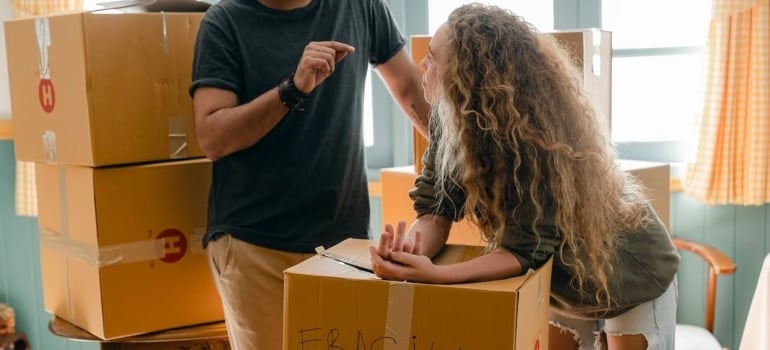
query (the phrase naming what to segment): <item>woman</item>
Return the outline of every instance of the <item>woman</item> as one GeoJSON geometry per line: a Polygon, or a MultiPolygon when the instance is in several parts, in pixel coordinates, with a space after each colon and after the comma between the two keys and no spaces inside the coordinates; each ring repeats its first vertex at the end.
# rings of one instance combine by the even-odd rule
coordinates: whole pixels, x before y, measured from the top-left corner
{"type": "Polygon", "coordinates": [[[577,71],[552,38],[542,35],[521,18],[499,8],[475,4],[457,8],[430,41],[428,56],[423,60],[425,97],[433,108],[429,149],[424,156],[424,170],[416,181],[416,187],[410,194],[419,217],[406,233],[403,224],[395,231],[388,225],[377,247],[371,247],[373,269],[382,278],[430,283],[454,283],[500,279],[519,275],[554,258],[551,301],[550,344],[551,349],[592,349],[603,344],[610,349],[673,349],[676,305],[675,275],[680,258],[665,228],[641,192],[640,186],[616,166],[607,128],[585,94],[577,71]],[[437,266],[429,260],[445,245],[452,222],[464,218],[472,219],[490,245],[490,251],[481,257],[455,265],[437,266]]]}

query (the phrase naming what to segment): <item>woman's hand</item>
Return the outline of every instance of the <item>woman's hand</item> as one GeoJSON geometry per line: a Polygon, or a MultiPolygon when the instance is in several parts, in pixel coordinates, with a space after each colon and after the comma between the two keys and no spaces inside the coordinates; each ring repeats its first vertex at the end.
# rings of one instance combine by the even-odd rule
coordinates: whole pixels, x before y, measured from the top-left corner
{"type": "Polygon", "coordinates": [[[427,256],[401,251],[391,251],[387,260],[382,257],[378,248],[371,246],[370,249],[372,268],[375,274],[379,277],[384,279],[426,283],[442,283],[441,266],[435,265],[427,256]]]}
{"type": "Polygon", "coordinates": [[[406,222],[400,221],[395,232],[391,224],[385,224],[385,231],[381,235],[378,246],[376,250],[379,255],[384,259],[389,260],[392,252],[405,252],[413,254],[423,254],[422,249],[422,243],[421,234],[418,230],[412,235],[407,235],[406,230],[406,222]]]}
{"type": "Polygon", "coordinates": [[[434,282],[437,268],[428,257],[422,255],[421,233],[417,231],[412,235],[406,235],[406,222],[400,221],[395,232],[391,224],[385,224],[385,232],[382,233],[377,247],[370,247],[373,271],[382,279],[405,280],[420,282],[434,282]]]}

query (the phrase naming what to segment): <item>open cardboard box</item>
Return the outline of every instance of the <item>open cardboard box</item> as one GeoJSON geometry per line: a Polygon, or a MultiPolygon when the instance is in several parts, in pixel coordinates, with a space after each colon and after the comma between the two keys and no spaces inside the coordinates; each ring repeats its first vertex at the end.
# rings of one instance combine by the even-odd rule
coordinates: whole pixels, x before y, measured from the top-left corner
{"type": "MultiPolygon", "coordinates": [[[[284,350],[356,349],[378,350],[382,349],[427,350],[547,349],[551,262],[522,276],[494,281],[445,285],[437,285],[383,280],[372,274],[368,247],[377,243],[371,240],[349,239],[285,271],[284,330],[284,350]]],[[[468,260],[483,253],[483,247],[475,246],[448,245],[434,261],[441,264],[468,260]]]]}

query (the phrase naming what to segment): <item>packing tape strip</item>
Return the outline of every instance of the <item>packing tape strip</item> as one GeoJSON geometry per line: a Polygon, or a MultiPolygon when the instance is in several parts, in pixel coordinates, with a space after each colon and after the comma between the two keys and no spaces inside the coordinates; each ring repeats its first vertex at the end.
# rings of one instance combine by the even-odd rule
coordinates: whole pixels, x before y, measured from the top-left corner
{"type": "Polygon", "coordinates": [[[34,23],[35,25],[35,31],[40,57],[39,68],[40,79],[50,79],[50,73],[48,55],[48,49],[51,45],[51,41],[49,21],[47,17],[40,17],[35,19],[34,23]]]}
{"type": "Polygon", "coordinates": [[[409,350],[410,339],[412,324],[412,318],[415,288],[416,285],[408,282],[390,282],[388,294],[388,299],[385,326],[385,334],[394,336],[396,339],[396,343],[384,342],[383,350],[409,350]]]}
{"type": "Polygon", "coordinates": [[[161,11],[162,25],[162,41],[163,53],[167,55],[169,53],[168,42],[167,18],[165,11],[161,11]]]}
{"type": "MultiPolygon", "coordinates": [[[[89,243],[81,242],[70,239],[64,234],[58,234],[49,230],[41,229],[40,235],[41,239],[41,245],[60,251],[64,251],[67,256],[77,258],[93,266],[100,267],[163,259],[167,256],[166,249],[167,241],[163,239],[149,239],[127,243],[110,245],[100,247],[89,243]]],[[[202,239],[202,235],[190,235],[190,252],[196,254],[203,253],[203,249],[193,248],[202,239]]]]}
{"type": "Polygon", "coordinates": [[[55,131],[49,130],[45,130],[42,135],[43,149],[45,156],[46,161],[49,163],[56,163],[57,159],[57,146],[56,135],[55,131]]]}
{"type": "MultiPolygon", "coordinates": [[[[67,177],[66,168],[63,166],[57,166],[58,177],[58,181],[60,224],[60,229],[62,233],[61,238],[65,240],[69,240],[68,231],[69,220],[68,219],[68,204],[67,177]]],[[[71,258],[69,254],[65,254],[65,259],[64,264],[60,268],[64,270],[63,273],[65,285],[66,314],[71,322],[76,320],[75,311],[71,294],[72,285],[69,264],[71,258]]],[[[40,243],[41,247],[47,246],[47,241],[41,229],[40,243]]],[[[55,146],[55,133],[51,131],[54,136],[54,148],[55,146]]]]}
{"type": "Polygon", "coordinates": [[[168,121],[168,132],[169,154],[170,159],[183,158],[187,157],[187,150],[188,146],[187,139],[187,123],[185,118],[176,116],[169,116],[168,121]]]}
{"type": "MultiPolygon", "coordinates": [[[[40,236],[42,245],[60,251],[64,251],[67,256],[77,258],[93,266],[101,267],[164,259],[167,255],[166,251],[167,239],[149,239],[126,243],[102,246],[100,247],[93,244],[72,240],[65,234],[58,234],[49,230],[41,229],[40,236]]],[[[190,254],[202,254],[202,235],[192,234],[189,243],[190,254]]]]}

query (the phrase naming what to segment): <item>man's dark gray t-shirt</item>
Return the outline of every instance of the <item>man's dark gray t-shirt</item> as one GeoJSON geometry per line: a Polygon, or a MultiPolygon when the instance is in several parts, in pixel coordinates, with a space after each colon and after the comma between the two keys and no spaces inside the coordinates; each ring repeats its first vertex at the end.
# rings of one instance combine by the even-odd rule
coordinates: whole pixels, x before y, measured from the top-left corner
{"type": "Polygon", "coordinates": [[[319,245],[330,246],[348,237],[368,237],[369,207],[362,132],[363,90],[368,66],[386,62],[404,46],[405,41],[382,0],[314,0],[306,7],[288,11],[280,11],[265,7],[256,0],[225,0],[209,8],[201,23],[196,44],[190,93],[201,87],[215,87],[233,91],[242,105],[280,84],[281,80],[294,72],[306,45],[312,41],[338,41],[354,46],[356,51],[338,63],[333,74],[317,87],[301,105],[304,111],[290,111],[266,136],[251,147],[213,161],[213,177],[210,191],[207,230],[204,242],[221,233],[228,233],[241,240],[269,248],[297,252],[311,252],[319,245]]]}

